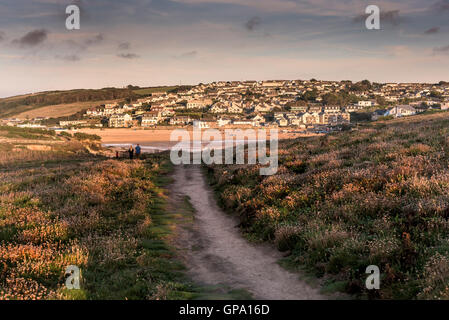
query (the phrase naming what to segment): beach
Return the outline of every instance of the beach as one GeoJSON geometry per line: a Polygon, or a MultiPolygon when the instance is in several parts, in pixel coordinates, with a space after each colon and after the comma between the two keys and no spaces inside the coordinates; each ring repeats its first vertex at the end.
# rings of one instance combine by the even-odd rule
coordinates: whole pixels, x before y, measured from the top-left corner
{"type": "MultiPolygon", "coordinates": [[[[187,130],[189,133],[192,140],[194,140],[192,132],[193,131],[192,127],[178,128],[173,127],[173,128],[150,129],[130,128],[116,128],[94,129],[81,129],[77,131],[89,134],[94,134],[100,136],[103,145],[111,147],[125,147],[131,144],[139,144],[146,149],[167,150],[179,141],[171,141],[171,135],[174,130],[179,129],[187,130]]],[[[312,134],[306,134],[302,133],[298,130],[286,129],[280,129],[278,132],[278,140],[292,139],[302,137],[312,136],[312,134]]],[[[225,129],[220,129],[223,140],[225,137],[224,133],[225,129]]],[[[267,136],[269,139],[269,129],[267,129],[267,136]]],[[[264,131],[260,129],[255,129],[256,133],[257,130],[264,131]]]]}

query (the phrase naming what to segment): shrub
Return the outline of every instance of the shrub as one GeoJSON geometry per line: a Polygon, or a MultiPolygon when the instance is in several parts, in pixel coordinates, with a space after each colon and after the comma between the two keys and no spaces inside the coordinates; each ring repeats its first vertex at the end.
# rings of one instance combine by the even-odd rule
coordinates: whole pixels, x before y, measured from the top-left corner
{"type": "Polygon", "coordinates": [[[8,138],[12,138],[12,139],[16,138],[31,139],[50,139],[55,136],[55,130],[50,130],[38,128],[23,128],[7,126],[0,126],[0,134],[8,138]]]}
{"type": "Polygon", "coordinates": [[[76,132],[75,134],[74,132],[74,137],[78,140],[83,140],[100,141],[101,139],[101,137],[97,135],[94,135],[80,132],[76,132]]]}
{"type": "Polygon", "coordinates": [[[59,135],[67,137],[70,137],[71,139],[72,135],[68,132],[64,131],[62,131],[58,133],[60,134],[59,135]]]}

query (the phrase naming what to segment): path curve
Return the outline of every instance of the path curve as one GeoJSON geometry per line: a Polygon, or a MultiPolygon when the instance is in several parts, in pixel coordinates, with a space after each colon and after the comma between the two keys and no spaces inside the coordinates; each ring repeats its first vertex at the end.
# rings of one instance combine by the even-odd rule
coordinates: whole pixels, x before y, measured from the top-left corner
{"type": "Polygon", "coordinates": [[[207,183],[200,166],[188,165],[186,166],[176,166],[173,175],[174,181],[172,185],[170,195],[172,204],[188,196],[195,212],[193,225],[181,232],[178,244],[182,249],[189,275],[195,282],[207,285],[225,285],[235,289],[245,289],[251,293],[255,299],[285,300],[323,299],[318,290],[305,282],[299,279],[299,275],[288,271],[279,266],[277,262],[281,257],[281,253],[271,246],[267,245],[255,245],[243,238],[237,226],[238,222],[235,218],[225,213],[217,204],[213,193],[207,183]]]}

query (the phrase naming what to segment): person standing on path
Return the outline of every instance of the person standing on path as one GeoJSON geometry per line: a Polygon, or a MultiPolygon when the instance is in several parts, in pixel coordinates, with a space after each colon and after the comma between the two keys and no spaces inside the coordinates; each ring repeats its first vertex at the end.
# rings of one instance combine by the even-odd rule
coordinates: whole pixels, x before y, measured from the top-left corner
{"type": "Polygon", "coordinates": [[[141,152],[141,148],[139,144],[138,143],[135,149],[136,158],[139,159],[140,157],[141,152]]]}
{"type": "Polygon", "coordinates": [[[132,144],[128,150],[129,155],[129,159],[131,159],[132,161],[134,154],[134,150],[132,144]]]}

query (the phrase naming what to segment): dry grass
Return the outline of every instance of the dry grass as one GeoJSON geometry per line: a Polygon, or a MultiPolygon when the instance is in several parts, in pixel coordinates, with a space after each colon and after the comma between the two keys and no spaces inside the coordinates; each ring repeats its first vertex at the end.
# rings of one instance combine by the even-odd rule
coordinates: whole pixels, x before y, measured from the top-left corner
{"type": "Polygon", "coordinates": [[[29,111],[23,112],[14,117],[21,119],[30,119],[38,117],[48,117],[55,118],[69,116],[81,111],[88,109],[92,107],[98,106],[103,104],[114,103],[118,102],[120,100],[106,100],[108,101],[85,102],[66,104],[53,105],[37,108],[29,111]]]}

